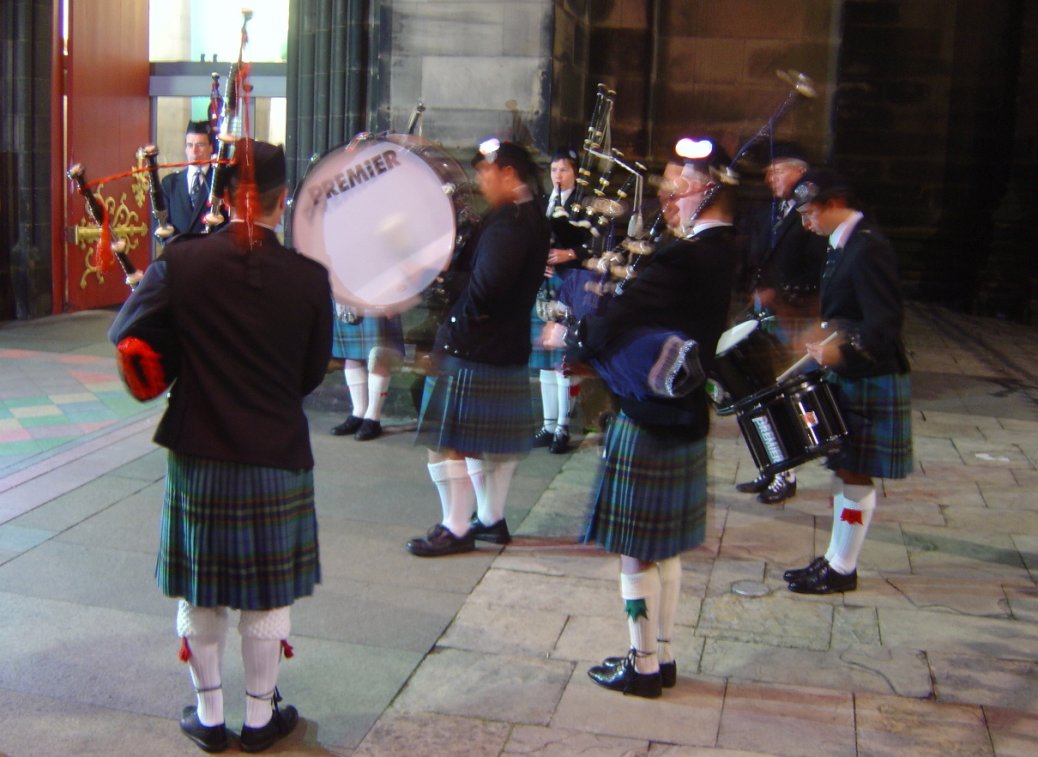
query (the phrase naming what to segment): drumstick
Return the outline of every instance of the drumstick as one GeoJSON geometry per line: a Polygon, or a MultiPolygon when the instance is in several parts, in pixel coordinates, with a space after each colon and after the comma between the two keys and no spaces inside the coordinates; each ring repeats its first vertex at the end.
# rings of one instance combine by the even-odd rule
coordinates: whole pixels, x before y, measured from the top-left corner
{"type": "MultiPolygon", "coordinates": [[[[785,371],[776,378],[776,383],[781,383],[793,375],[805,364],[812,358],[809,353],[803,356],[799,359],[785,371]]],[[[839,331],[835,331],[830,335],[826,339],[819,343],[820,347],[834,340],[839,335],[839,331]]]]}

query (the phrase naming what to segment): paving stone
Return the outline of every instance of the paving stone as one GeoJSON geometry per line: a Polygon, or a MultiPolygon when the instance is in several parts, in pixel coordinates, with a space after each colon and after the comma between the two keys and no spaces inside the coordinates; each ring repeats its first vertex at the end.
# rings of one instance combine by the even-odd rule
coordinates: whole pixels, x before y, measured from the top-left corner
{"type": "Polygon", "coordinates": [[[617,582],[565,577],[556,577],[530,573],[494,569],[489,571],[470,594],[470,601],[478,603],[509,606],[515,608],[554,612],[564,608],[569,615],[583,615],[614,616],[619,600],[617,582]]]}
{"type": "Polygon", "coordinates": [[[1011,538],[1014,545],[1019,551],[1020,558],[1024,563],[1034,579],[1038,579],[1038,535],[1026,534],[1014,534],[1011,538]]]}
{"type": "MultiPolygon", "coordinates": [[[[946,654],[930,651],[928,657],[933,674],[938,701],[990,705],[1025,710],[1038,715],[1038,663],[1033,660],[1006,660],[958,654],[946,654]]],[[[1032,634],[1037,629],[1032,626],[1032,634]]]]}
{"type": "Polygon", "coordinates": [[[559,577],[566,576],[618,581],[619,563],[617,556],[606,552],[592,545],[576,545],[570,548],[560,544],[556,549],[547,544],[542,550],[536,547],[524,548],[509,547],[495,560],[494,568],[519,572],[536,573],[559,577]]]}
{"type": "Polygon", "coordinates": [[[714,746],[724,697],[725,685],[723,681],[700,676],[688,677],[680,674],[676,687],[665,690],[659,699],[649,699],[627,696],[595,685],[579,666],[574,672],[552,719],[552,727],[633,739],[664,742],[680,745],[714,746]]]}
{"type": "Polygon", "coordinates": [[[652,744],[649,753],[649,757],[775,757],[773,752],[736,750],[708,747],[698,747],[661,744],[652,744]]]}
{"type": "Polygon", "coordinates": [[[973,483],[981,485],[990,484],[1007,486],[1014,485],[1016,481],[1009,463],[985,465],[977,464],[973,465],[953,464],[937,462],[929,462],[920,466],[924,477],[945,484],[949,482],[960,482],[966,485],[973,483]]]}
{"type": "Polygon", "coordinates": [[[878,615],[874,607],[834,606],[831,646],[834,650],[877,646],[881,645],[878,620],[878,615]]]}
{"type": "Polygon", "coordinates": [[[473,602],[463,606],[439,642],[439,646],[489,653],[546,657],[553,650],[566,622],[568,616],[563,612],[546,612],[497,604],[493,605],[473,602]]]}
{"type": "Polygon", "coordinates": [[[966,466],[1000,466],[1026,468],[1033,465],[1030,459],[1022,452],[1020,447],[1014,444],[1003,444],[965,439],[954,439],[954,445],[961,455],[966,466]]]}
{"type": "Polygon", "coordinates": [[[717,596],[726,595],[731,592],[731,585],[739,581],[761,581],[765,573],[766,563],[761,560],[727,559],[718,559],[714,561],[710,575],[707,591],[707,596],[717,596]]]}
{"type": "Polygon", "coordinates": [[[955,755],[972,756],[993,755],[981,708],[870,694],[856,696],[855,707],[858,755],[901,757],[908,754],[921,757],[955,755]]]}
{"type": "Polygon", "coordinates": [[[909,550],[906,546],[900,524],[874,523],[870,528],[859,558],[859,571],[878,571],[884,574],[909,573],[912,569],[909,550]]]}
{"type": "Polygon", "coordinates": [[[1021,554],[1010,535],[945,528],[943,529],[915,525],[902,528],[911,563],[912,573],[919,575],[961,577],[973,580],[994,576],[1000,580],[1015,581],[1027,578],[1026,568],[1021,554]]]}
{"type": "Polygon", "coordinates": [[[837,754],[855,754],[854,710],[852,696],[848,693],[815,688],[734,682],[729,682],[725,696],[717,745],[725,748],[751,750],[763,744],[774,754],[785,755],[830,757],[837,754]]]}
{"type": "Polygon", "coordinates": [[[499,755],[509,736],[511,725],[506,723],[428,713],[402,713],[390,709],[376,724],[353,753],[353,757],[373,757],[413,755],[423,754],[432,755],[464,754],[468,757],[495,757],[499,755]]]}
{"type": "Polygon", "coordinates": [[[587,755],[591,757],[645,757],[649,751],[648,740],[616,738],[567,729],[520,725],[514,728],[501,755],[532,755],[536,757],[571,757],[575,755],[587,755]]]}
{"type": "Polygon", "coordinates": [[[996,588],[1002,585],[997,580],[971,580],[955,577],[925,576],[892,576],[885,576],[888,583],[899,592],[917,609],[993,617],[1005,617],[1009,615],[1004,596],[1000,596],[996,588]]]}
{"type": "Polygon", "coordinates": [[[791,564],[797,560],[803,551],[799,546],[808,538],[814,526],[814,518],[798,513],[781,512],[763,505],[756,505],[752,511],[729,512],[724,528],[724,540],[721,550],[721,557],[729,559],[763,560],[774,563],[791,564]]]}
{"type": "Polygon", "coordinates": [[[1038,658],[1038,637],[1032,624],[1015,620],[977,617],[959,614],[952,619],[947,613],[913,610],[890,609],[881,607],[878,611],[881,635],[884,645],[892,648],[915,649],[933,652],[982,655],[991,658],[1020,660],[1038,658]]]}
{"type": "Polygon", "coordinates": [[[980,485],[980,491],[985,505],[989,508],[1004,510],[1038,510],[1038,495],[1033,487],[1038,486],[1038,480],[1030,485],[1008,486],[980,485]]]}
{"type": "Polygon", "coordinates": [[[894,480],[883,480],[882,487],[885,496],[878,500],[878,510],[903,504],[940,504],[981,507],[986,503],[980,491],[986,486],[980,486],[974,481],[949,483],[937,481],[928,476],[910,476],[906,479],[894,480]]]}
{"type": "Polygon", "coordinates": [[[949,528],[970,531],[986,530],[990,532],[1010,534],[1021,533],[1038,534],[1038,510],[1005,510],[993,508],[976,508],[944,507],[949,528]]]}
{"type": "Polygon", "coordinates": [[[696,634],[705,637],[768,644],[772,646],[824,650],[829,649],[833,612],[833,605],[822,602],[808,602],[780,595],[761,598],[748,598],[730,594],[708,597],[704,602],[696,634]]]}
{"type": "Polygon", "coordinates": [[[731,681],[800,686],[846,691],[881,693],[924,698],[931,694],[931,679],[925,656],[919,652],[866,647],[827,651],[777,649],[771,645],[708,639],[703,651],[701,673],[709,675],[724,676],[731,681]]]}
{"type": "Polygon", "coordinates": [[[956,433],[964,432],[968,433],[971,430],[998,430],[1008,427],[996,418],[981,416],[964,415],[933,410],[926,410],[923,414],[927,427],[941,428],[945,431],[956,433]]]}
{"type": "Polygon", "coordinates": [[[405,713],[430,712],[516,723],[547,725],[550,721],[572,671],[572,664],[564,661],[505,655],[491,655],[459,650],[438,648],[426,657],[396,701],[395,707],[405,713]]]}
{"type": "Polygon", "coordinates": [[[60,532],[92,516],[100,510],[140,490],[149,485],[137,479],[114,475],[108,475],[89,482],[71,492],[58,497],[33,509],[10,522],[14,525],[60,532]]]}
{"type": "Polygon", "coordinates": [[[913,442],[913,459],[920,461],[955,464],[964,462],[960,453],[952,439],[914,435],[913,442]]]}
{"type": "MultiPolygon", "coordinates": [[[[556,658],[575,661],[586,670],[589,665],[596,664],[607,657],[624,655],[631,646],[627,623],[623,615],[619,613],[611,620],[581,616],[574,616],[569,619],[550,656],[556,658]]],[[[674,629],[671,646],[674,657],[678,662],[679,674],[692,673],[699,670],[704,639],[696,636],[694,625],[677,624],[674,629]]]]}
{"type": "Polygon", "coordinates": [[[1016,709],[992,707],[987,706],[983,708],[996,757],[1032,757],[1038,753],[1038,715],[1016,709]]]}
{"type": "Polygon", "coordinates": [[[1027,587],[1005,586],[1004,589],[1011,615],[1018,620],[1025,621],[1038,624],[1038,587],[1032,586],[1027,587]]]}

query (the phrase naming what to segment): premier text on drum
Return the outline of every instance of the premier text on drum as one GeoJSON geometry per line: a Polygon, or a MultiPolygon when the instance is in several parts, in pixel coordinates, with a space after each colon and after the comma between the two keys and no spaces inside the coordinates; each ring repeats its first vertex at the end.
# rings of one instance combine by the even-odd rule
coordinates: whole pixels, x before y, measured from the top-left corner
{"type": "Polygon", "coordinates": [[[311,197],[314,205],[320,204],[322,200],[327,200],[352,188],[356,185],[373,179],[400,165],[400,160],[395,150],[389,149],[374,157],[354,166],[350,166],[330,179],[323,182],[311,191],[311,197]]]}

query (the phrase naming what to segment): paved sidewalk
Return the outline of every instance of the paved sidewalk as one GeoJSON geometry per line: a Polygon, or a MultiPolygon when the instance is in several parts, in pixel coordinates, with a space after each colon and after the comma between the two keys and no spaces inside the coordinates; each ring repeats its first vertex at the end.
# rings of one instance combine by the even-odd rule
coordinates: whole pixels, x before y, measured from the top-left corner
{"type": "MultiPolygon", "coordinates": [[[[796,597],[783,588],[780,572],[824,550],[829,534],[828,473],[817,463],[800,470],[798,496],[776,509],[734,492],[733,484],[754,474],[732,418],[717,419],[710,438],[711,519],[707,544],[685,555],[683,595],[676,638],[679,683],[659,700],[638,700],[596,688],[586,676],[587,666],[628,647],[614,558],[574,543],[597,462],[595,438],[567,457],[537,451],[520,466],[508,514],[517,538],[513,545],[439,560],[419,560],[404,553],[403,541],[427,528],[439,512],[421,451],[411,446],[408,417],[391,418],[393,432],[372,443],[328,436],[340,414],[311,410],[324,580],[315,597],[298,603],[293,615],[296,656],[284,663],[280,688],[305,718],[298,731],[270,753],[354,755],[1035,755],[1038,747],[1038,330],[912,304],[906,329],[912,354],[916,474],[903,481],[885,482],[854,592],[834,597],[796,597]],[[760,599],[736,595],[731,586],[749,579],[770,589],[760,599]]],[[[152,584],[164,455],[149,443],[155,408],[140,409],[47,449],[0,459],[0,557],[0,752],[11,755],[198,755],[174,721],[189,697],[188,671],[176,659],[172,605],[152,584]]],[[[6,402],[13,360],[46,362],[49,371],[73,370],[55,356],[82,355],[111,361],[102,335],[111,313],[89,313],[0,326],[0,349],[50,354],[0,359],[0,403],[6,402]]],[[[228,723],[237,728],[243,709],[237,642],[232,633],[225,665],[228,723]]]]}

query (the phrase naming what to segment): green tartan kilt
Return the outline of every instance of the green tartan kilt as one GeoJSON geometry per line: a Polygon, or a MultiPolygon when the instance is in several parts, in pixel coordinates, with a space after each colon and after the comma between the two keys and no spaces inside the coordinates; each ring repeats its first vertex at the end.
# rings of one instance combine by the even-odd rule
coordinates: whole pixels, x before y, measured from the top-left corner
{"type": "Polygon", "coordinates": [[[913,457],[911,423],[911,388],[910,373],[853,379],[842,377],[831,371],[827,371],[824,378],[832,386],[833,394],[849,432],[839,453],[829,458],[827,464],[833,470],[842,468],[858,473],[881,478],[898,479],[907,477],[913,469],[913,457]]]}
{"type": "Polygon", "coordinates": [[[427,376],[415,443],[434,450],[453,450],[471,456],[486,454],[525,455],[532,447],[533,424],[531,391],[527,366],[496,366],[450,357],[441,357],[439,374],[427,376]]]}
{"type": "Polygon", "coordinates": [[[706,438],[691,440],[681,430],[640,425],[622,412],[608,428],[603,459],[583,541],[599,543],[605,550],[645,561],[656,561],[669,558],[701,544],[705,540],[707,496],[706,438]]]}
{"type": "Polygon", "coordinates": [[[169,597],[180,597],[198,607],[226,606],[234,609],[265,610],[291,605],[298,597],[311,595],[320,578],[319,556],[312,470],[288,470],[219,461],[168,452],[166,484],[156,574],[157,585],[169,597]]]}

